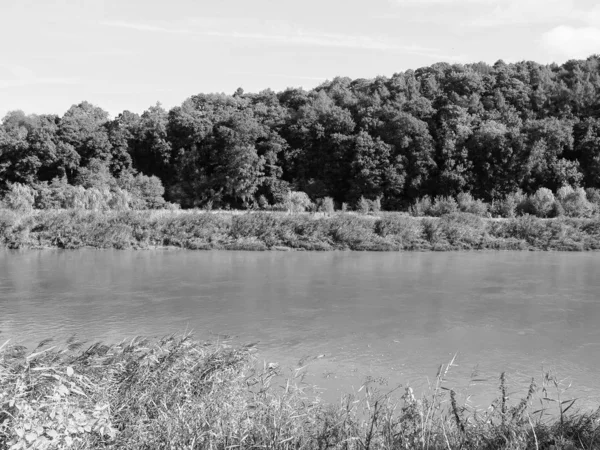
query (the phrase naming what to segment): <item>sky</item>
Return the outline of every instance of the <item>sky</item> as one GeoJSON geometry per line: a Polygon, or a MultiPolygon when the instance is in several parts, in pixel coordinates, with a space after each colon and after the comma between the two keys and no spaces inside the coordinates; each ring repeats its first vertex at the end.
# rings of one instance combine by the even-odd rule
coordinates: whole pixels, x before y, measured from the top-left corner
{"type": "Polygon", "coordinates": [[[191,95],[213,92],[233,93],[239,86],[247,92],[257,92],[269,88],[279,91],[291,86],[310,89],[337,76],[364,78],[384,76],[441,62],[459,63],[533,60],[542,63],[562,63],[570,59],[581,59],[600,52],[600,4],[595,0],[183,0],[0,0],[0,117],[15,109],[37,114],[62,114],[72,105],[85,100],[103,108],[113,117],[125,110],[140,113],[159,101],[166,109],[178,105],[191,95]]]}

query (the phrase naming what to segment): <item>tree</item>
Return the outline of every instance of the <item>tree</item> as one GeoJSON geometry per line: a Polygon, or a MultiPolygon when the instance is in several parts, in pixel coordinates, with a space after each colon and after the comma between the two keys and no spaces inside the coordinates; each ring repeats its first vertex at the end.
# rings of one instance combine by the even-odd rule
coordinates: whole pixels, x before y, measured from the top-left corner
{"type": "Polygon", "coordinates": [[[65,143],[71,145],[80,156],[80,163],[84,168],[93,159],[98,159],[110,164],[112,157],[112,149],[107,128],[108,116],[107,112],[87,102],[83,102],[77,105],[73,105],[64,115],[60,120],[58,134],[61,140],[65,143]]]}

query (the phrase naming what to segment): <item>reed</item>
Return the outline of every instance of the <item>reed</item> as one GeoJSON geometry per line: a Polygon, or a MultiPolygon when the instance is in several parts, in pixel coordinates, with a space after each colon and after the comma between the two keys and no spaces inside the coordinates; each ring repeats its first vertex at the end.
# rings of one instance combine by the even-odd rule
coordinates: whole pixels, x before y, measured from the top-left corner
{"type": "Polygon", "coordinates": [[[564,399],[563,383],[551,374],[545,376],[539,388],[532,382],[523,398],[512,404],[505,373],[500,377],[500,397],[487,409],[479,410],[460,404],[457,392],[449,387],[447,377],[454,361],[442,366],[429,389],[417,396],[409,386],[385,391],[377,380],[369,379],[356,393],[345,396],[336,405],[323,402],[313,388],[304,382],[302,368],[285,380],[276,365],[257,365],[254,346],[234,346],[229,342],[211,343],[201,342],[187,334],[155,339],[136,338],[111,345],[95,344],[87,345],[72,338],[59,346],[46,339],[29,353],[24,347],[7,343],[0,347],[0,449],[38,448],[51,449],[65,448],[148,449],[153,448],[220,449],[432,449],[598,449],[599,412],[575,412],[573,399],[564,399]]]}

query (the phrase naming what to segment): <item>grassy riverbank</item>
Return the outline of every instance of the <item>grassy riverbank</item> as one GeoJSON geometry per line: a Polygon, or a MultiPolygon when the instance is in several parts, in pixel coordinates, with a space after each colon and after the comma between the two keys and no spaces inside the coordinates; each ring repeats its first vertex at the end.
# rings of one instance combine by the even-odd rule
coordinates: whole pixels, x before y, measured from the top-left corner
{"type": "Polygon", "coordinates": [[[272,249],[323,250],[362,250],[385,251],[410,250],[558,250],[580,251],[600,249],[600,219],[557,218],[547,219],[525,216],[509,219],[488,219],[465,213],[455,213],[434,218],[418,218],[399,213],[385,213],[375,216],[352,213],[320,214],[250,213],[238,214],[226,212],[214,213],[198,211],[149,211],[99,212],[79,210],[44,210],[22,213],[0,209],[0,245],[9,248],[43,248],[48,247],[72,249],[87,247],[98,248],[137,248],[176,247],[190,249],[267,250],[272,249]]]}
{"type": "Polygon", "coordinates": [[[259,448],[282,449],[594,449],[600,445],[599,413],[576,413],[571,400],[563,401],[550,390],[554,380],[547,376],[538,387],[533,381],[524,399],[510,400],[505,375],[500,376],[498,398],[487,410],[476,411],[459,403],[457,394],[445,383],[448,366],[442,366],[428,393],[417,397],[408,387],[383,394],[370,384],[336,404],[324,404],[304,385],[300,376],[282,383],[275,368],[256,369],[251,348],[202,343],[188,336],[172,337],[151,341],[139,339],[110,346],[98,344],[86,346],[72,340],[61,346],[49,347],[52,343],[43,343],[31,353],[18,346],[0,348],[0,448],[81,448],[144,449],[167,448],[210,449],[259,448]]]}

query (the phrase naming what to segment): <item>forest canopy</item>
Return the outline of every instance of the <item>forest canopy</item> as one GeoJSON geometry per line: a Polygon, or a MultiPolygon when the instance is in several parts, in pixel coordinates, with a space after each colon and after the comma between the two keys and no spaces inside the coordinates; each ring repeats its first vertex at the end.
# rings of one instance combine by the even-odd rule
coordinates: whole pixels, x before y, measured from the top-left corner
{"type": "Polygon", "coordinates": [[[133,202],[140,208],[162,208],[170,202],[186,208],[207,206],[245,208],[278,204],[291,192],[305,192],[312,201],[329,197],[337,204],[355,204],[361,199],[377,200],[385,210],[403,209],[425,197],[455,197],[465,193],[484,202],[499,201],[517,193],[534,194],[544,187],[555,193],[562,189],[600,189],[600,54],[584,60],[572,60],[560,65],[544,65],[529,61],[510,64],[499,61],[492,65],[480,63],[462,65],[443,63],[369,80],[338,77],[309,91],[297,88],[247,94],[241,88],[232,94],[197,94],[167,112],[159,103],[139,115],[126,110],[113,119],[101,107],[85,102],[72,106],[63,116],[9,112],[0,125],[0,195],[17,188],[35,198],[36,208],[64,207],[103,196],[114,204],[133,202]]]}

